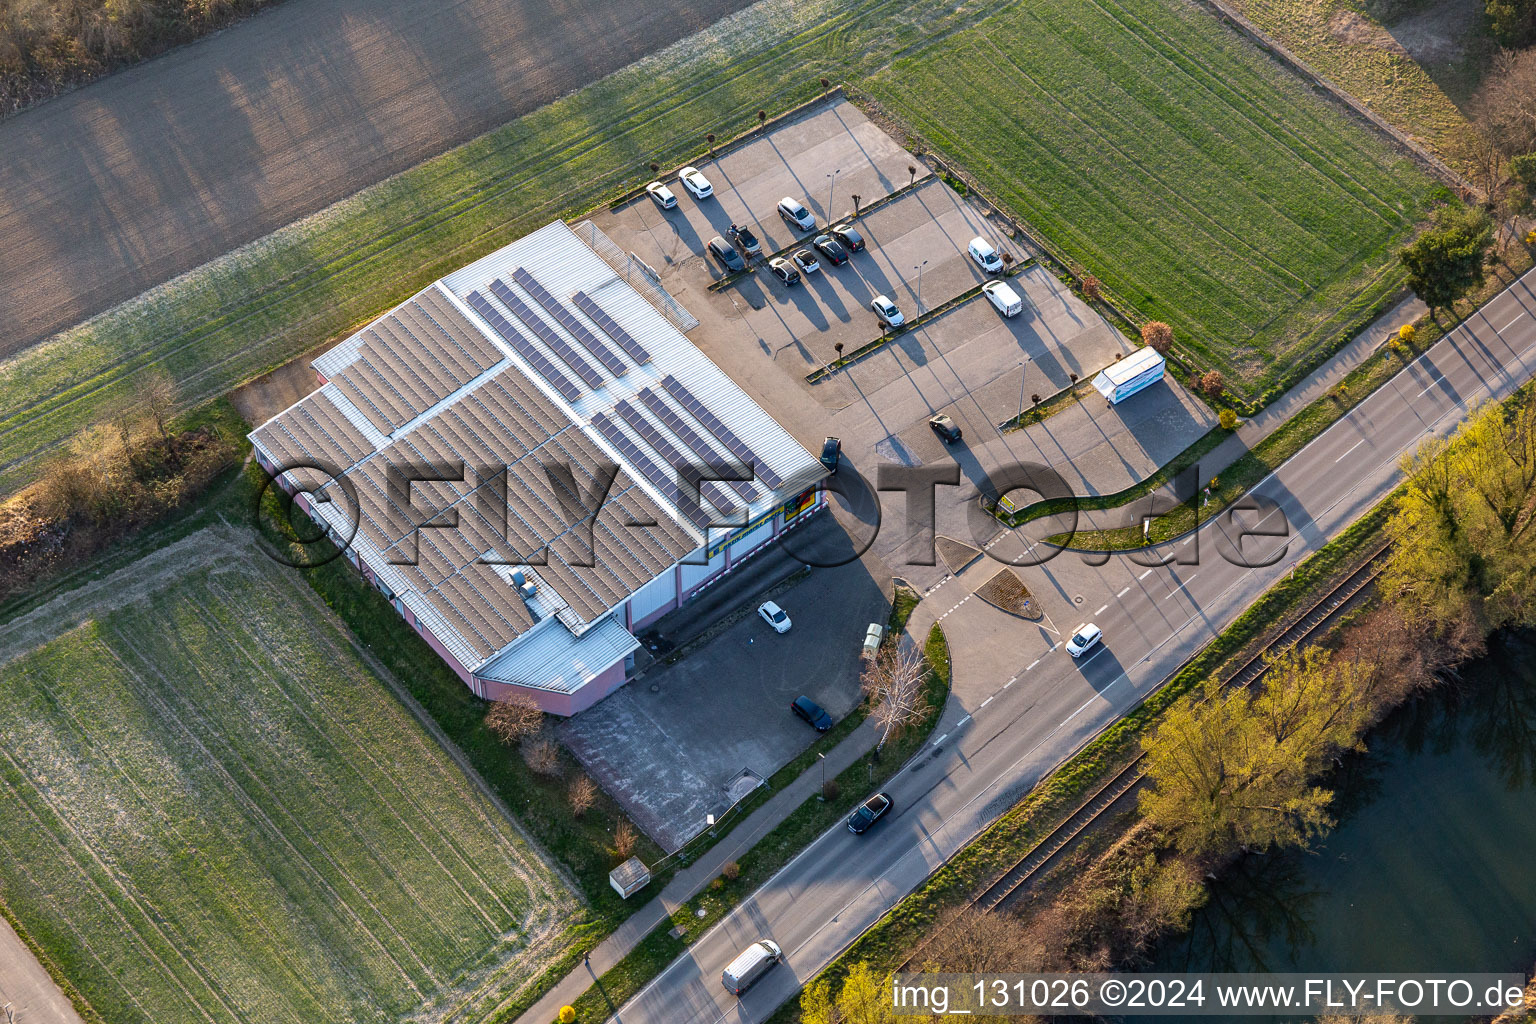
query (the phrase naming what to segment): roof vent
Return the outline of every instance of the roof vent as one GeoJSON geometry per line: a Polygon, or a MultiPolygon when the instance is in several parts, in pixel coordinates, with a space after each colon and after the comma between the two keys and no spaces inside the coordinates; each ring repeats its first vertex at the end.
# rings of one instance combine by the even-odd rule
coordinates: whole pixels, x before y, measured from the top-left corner
{"type": "Polygon", "coordinates": [[[531,601],[537,590],[536,584],[530,580],[522,570],[516,570],[512,575],[512,581],[522,598],[526,601],[531,601]]]}

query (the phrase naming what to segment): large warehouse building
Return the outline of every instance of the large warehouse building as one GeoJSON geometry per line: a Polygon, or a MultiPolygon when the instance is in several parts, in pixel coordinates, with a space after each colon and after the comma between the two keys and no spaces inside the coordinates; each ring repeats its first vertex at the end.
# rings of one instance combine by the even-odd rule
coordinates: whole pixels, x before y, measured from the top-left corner
{"type": "Polygon", "coordinates": [[[313,361],[321,387],[250,434],[259,460],[476,694],[493,700],[522,691],[551,713],[574,715],[622,685],[639,646],[634,633],[692,597],[821,507],[821,464],[682,334],[692,319],[593,227],[556,222],[435,283],[313,361]],[[752,480],[705,483],[679,468],[697,464],[752,467],[752,480]],[[596,499],[616,466],[605,502],[596,499]]]}

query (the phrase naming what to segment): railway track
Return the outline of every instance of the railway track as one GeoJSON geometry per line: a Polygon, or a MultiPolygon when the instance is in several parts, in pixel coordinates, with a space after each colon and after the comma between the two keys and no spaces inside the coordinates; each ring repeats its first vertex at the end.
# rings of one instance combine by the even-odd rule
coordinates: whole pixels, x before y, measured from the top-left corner
{"type": "MultiPolygon", "coordinates": [[[[1001,906],[1087,828],[1115,806],[1145,778],[1144,755],[1138,756],[1086,798],[1058,827],[1032,847],[971,902],[970,906],[989,912],[1001,906]]],[[[1267,669],[1270,655],[1290,650],[1334,617],[1377,577],[1383,569],[1387,545],[1383,544],[1359,567],[1320,597],[1273,641],[1226,675],[1221,685],[1247,687],[1259,680],[1267,669]]]]}

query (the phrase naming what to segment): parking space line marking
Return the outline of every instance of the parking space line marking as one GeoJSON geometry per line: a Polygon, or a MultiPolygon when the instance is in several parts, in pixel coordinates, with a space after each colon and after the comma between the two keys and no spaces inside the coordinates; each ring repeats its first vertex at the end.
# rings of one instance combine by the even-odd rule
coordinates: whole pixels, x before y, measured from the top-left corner
{"type": "Polygon", "coordinates": [[[1137,578],[1139,580],[1143,580],[1153,572],[1153,569],[1149,568],[1137,578]]]}
{"type": "Polygon", "coordinates": [[[1108,608],[1108,604],[1100,607],[1095,613],[1096,616],[1101,614],[1108,608]]]}
{"type": "Polygon", "coordinates": [[[1131,587],[1127,586],[1116,595],[1117,599],[1122,598],[1127,594],[1131,587]]]}
{"type": "Polygon", "coordinates": [[[1031,670],[1038,665],[1041,659],[1037,659],[1027,667],[1025,671],[1031,670]]]}
{"type": "Polygon", "coordinates": [[[978,706],[978,711],[983,708],[990,704],[995,697],[995,695],[990,696],[985,700],[978,706]]]}
{"type": "Polygon", "coordinates": [[[1336,463],[1341,461],[1359,447],[1365,443],[1366,438],[1361,438],[1358,442],[1336,459],[1336,463]]]}

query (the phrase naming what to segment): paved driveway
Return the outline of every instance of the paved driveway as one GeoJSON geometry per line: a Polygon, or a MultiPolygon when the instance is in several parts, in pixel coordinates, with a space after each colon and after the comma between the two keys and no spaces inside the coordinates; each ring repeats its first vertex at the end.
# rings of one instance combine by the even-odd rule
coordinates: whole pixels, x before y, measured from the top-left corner
{"type": "Polygon", "coordinates": [[[742,0],[289,0],[248,22],[0,122],[0,357],[10,353],[594,80],[748,5],[742,0]]]}

